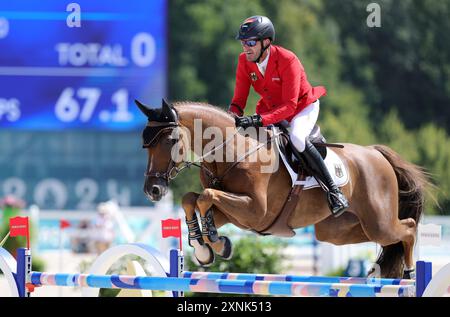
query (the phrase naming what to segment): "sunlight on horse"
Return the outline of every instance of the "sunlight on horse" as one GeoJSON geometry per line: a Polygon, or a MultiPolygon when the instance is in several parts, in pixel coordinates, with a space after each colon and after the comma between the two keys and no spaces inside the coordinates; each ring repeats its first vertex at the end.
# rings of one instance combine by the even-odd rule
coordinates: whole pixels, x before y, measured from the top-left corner
{"type": "MultiPolygon", "coordinates": [[[[337,218],[331,216],[324,192],[320,187],[303,191],[297,206],[285,223],[286,230],[314,225],[317,239],[337,245],[350,244],[372,241],[384,247],[377,260],[382,277],[408,278],[414,267],[413,251],[417,230],[417,224],[423,211],[425,187],[429,184],[425,173],[417,166],[404,160],[395,152],[386,146],[380,145],[363,146],[345,143],[343,149],[332,149],[342,159],[350,177],[348,183],[341,188],[349,200],[350,206],[347,212],[337,218]]],[[[240,228],[258,233],[270,233],[292,187],[292,182],[285,166],[281,163],[273,173],[261,173],[263,163],[258,160],[254,161],[229,162],[225,160],[208,162],[204,160],[200,163],[200,179],[204,190],[199,193],[190,192],[183,195],[182,203],[189,231],[189,243],[194,249],[194,253],[200,264],[207,266],[213,262],[216,254],[227,259],[232,256],[232,246],[229,238],[219,235],[216,229],[229,222],[240,228]],[[200,215],[201,228],[196,213],[200,215]]],[[[230,142],[224,145],[224,154],[240,142],[251,149],[259,145],[258,140],[236,132],[233,116],[214,106],[192,102],[181,102],[170,105],[163,101],[162,107],[153,109],[136,101],[139,108],[148,117],[148,123],[143,132],[143,143],[148,152],[148,162],[145,179],[144,192],[151,201],[158,201],[166,194],[170,181],[183,169],[197,164],[183,160],[174,160],[172,153],[173,145],[178,146],[178,155],[185,156],[189,146],[199,158],[205,154],[204,148],[210,140],[203,139],[200,146],[194,146],[194,119],[202,119],[202,134],[206,128],[217,127],[226,135],[227,128],[235,131],[230,142]],[[190,140],[181,136],[191,135],[190,140]]],[[[270,142],[264,148],[275,162],[279,154],[270,142]]]]}

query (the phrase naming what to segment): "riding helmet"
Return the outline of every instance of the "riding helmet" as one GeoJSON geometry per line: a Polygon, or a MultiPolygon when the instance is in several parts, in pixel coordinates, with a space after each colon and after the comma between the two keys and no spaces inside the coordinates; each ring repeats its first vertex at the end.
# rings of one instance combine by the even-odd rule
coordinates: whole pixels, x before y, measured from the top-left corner
{"type": "Polygon", "coordinates": [[[261,40],[266,38],[270,38],[273,42],[275,39],[275,30],[273,25],[269,18],[262,16],[253,16],[244,20],[244,21],[240,26],[236,39],[242,40],[243,39],[257,39],[261,40]]]}

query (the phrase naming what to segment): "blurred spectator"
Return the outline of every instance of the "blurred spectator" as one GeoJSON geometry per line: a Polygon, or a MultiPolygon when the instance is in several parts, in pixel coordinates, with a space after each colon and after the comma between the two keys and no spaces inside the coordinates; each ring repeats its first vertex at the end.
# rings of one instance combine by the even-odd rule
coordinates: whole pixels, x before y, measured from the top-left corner
{"type": "Polygon", "coordinates": [[[112,201],[107,201],[109,202],[100,203],[97,208],[98,212],[96,219],[94,221],[93,228],[92,237],[94,244],[94,248],[97,253],[101,253],[110,247],[114,240],[115,236],[114,231],[114,227],[113,214],[117,207],[116,203],[112,201]]]}
{"type": "Polygon", "coordinates": [[[90,221],[85,219],[80,221],[76,229],[72,232],[71,237],[71,247],[74,253],[88,253],[91,251],[90,244],[90,235],[91,231],[90,230],[91,228],[90,221]]]}

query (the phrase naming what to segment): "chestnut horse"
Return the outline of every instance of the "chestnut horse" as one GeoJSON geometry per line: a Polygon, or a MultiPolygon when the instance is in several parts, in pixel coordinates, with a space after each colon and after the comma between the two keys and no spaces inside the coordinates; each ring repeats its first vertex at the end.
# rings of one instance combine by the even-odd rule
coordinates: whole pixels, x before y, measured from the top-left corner
{"type": "MultiPolygon", "coordinates": [[[[284,204],[292,187],[292,181],[285,166],[281,164],[270,173],[261,171],[265,163],[258,159],[250,161],[241,157],[231,162],[217,159],[219,150],[223,150],[222,157],[236,152],[236,145],[240,142],[253,151],[265,150],[268,156],[275,161],[280,154],[269,138],[267,143],[263,144],[255,138],[240,133],[235,127],[234,116],[220,109],[204,103],[180,102],[169,105],[163,100],[162,107],[152,109],[136,100],[136,104],[149,120],[143,132],[143,147],[148,149],[148,162],[145,178],[144,192],[151,201],[158,201],[166,194],[170,182],[182,169],[196,165],[200,168],[200,179],[204,189],[201,193],[189,192],[183,196],[182,203],[189,231],[189,244],[193,247],[196,258],[203,265],[209,265],[215,260],[214,253],[227,259],[232,256],[231,241],[226,237],[218,235],[217,229],[229,222],[242,229],[262,233],[273,224],[284,204]],[[207,148],[211,138],[203,137],[209,128],[228,136],[217,146],[207,148]],[[200,164],[186,160],[186,154],[192,150],[199,158],[200,164]],[[201,126],[196,128],[195,119],[201,119],[201,126]],[[200,215],[201,229],[198,222],[196,212],[200,215]],[[213,153],[216,158],[207,160],[213,153]]],[[[414,270],[413,248],[416,240],[417,224],[423,210],[425,188],[430,182],[420,167],[406,161],[390,148],[382,145],[363,146],[345,143],[342,148],[332,149],[342,160],[348,171],[349,181],[341,189],[348,199],[351,207],[337,219],[331,216],[324,192],[320,187],[303,191],[298,203],[286,222],[286,226],[293,229],[314,225],[316,238],[336,245],[352,244],[372,241],[381,245],[382,249],[375,266],[382,277],[408,278],[414,270]]],[[[243,156],[248,159],[250,151],[243,156]]]]}

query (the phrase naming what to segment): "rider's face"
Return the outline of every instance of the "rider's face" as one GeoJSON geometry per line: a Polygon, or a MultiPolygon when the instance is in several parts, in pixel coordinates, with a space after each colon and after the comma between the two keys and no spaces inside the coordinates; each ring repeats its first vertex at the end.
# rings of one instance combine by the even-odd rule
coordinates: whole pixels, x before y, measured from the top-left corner
{"type": "Polygon", "coordinates": [[[262,48],[261,46],[261,42],[258,40],[242,40],[241,43],[243,50],[243,51],[246,55],[247,61],[253,62],[256,60],[260,53],[262,48]],[[249,46],[253,44],[256,44],[253,46],[249,46]]]}
{"type": "MultiPolygon", "coordinates": [[[[241,44],[243,49],[243,51],[246,55],[247,61],[254,62],[255,62],[259,55],[260,55],[262,48],[262,44],[260,40],[241,40],[241,44]]],[[[271,43],[269,39],[264,39],[264,45],[267,46],[271,43]]],[[[261,60],[265,60],[264,59],[267,55],[267,50],[266,50],[263,55],[261,60]]]]}

